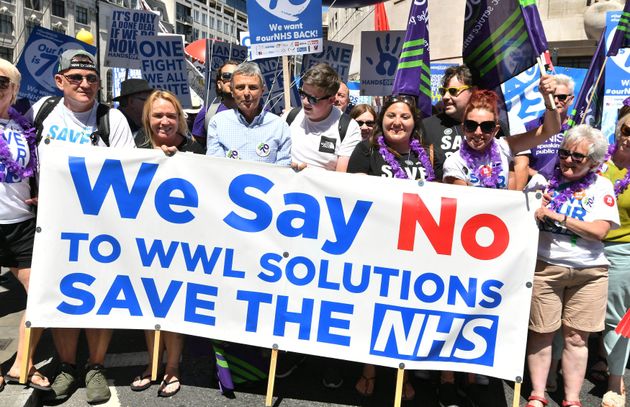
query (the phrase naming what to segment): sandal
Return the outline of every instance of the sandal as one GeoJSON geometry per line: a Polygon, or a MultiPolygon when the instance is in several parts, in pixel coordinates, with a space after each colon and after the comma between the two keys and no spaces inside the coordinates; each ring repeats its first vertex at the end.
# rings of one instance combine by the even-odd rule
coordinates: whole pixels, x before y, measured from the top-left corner
{"type": "Polygon", "coordinates": [[[145,373],[141,376],[136,376],[133,381],[130,385],[130,389],[137,392],[145,390],[152,386],[152,382],[151,377],[151,373],[145,373]],[[145,383],[141,383],[145,380],[149,381],[145,383]],[[140,382],[140,384],[136,385],[135,382],[140,382]]]}
{"type": "Polygon", "coordinates": [[[548,403],[549,403],[547,399],[543,397],[534,395],[530,395],[528,398],[528,403],[526,406],[527,407],[538,407],[536,406],[535,406],[531,403],[529,403],[531,401],[537,401],[541,403],[542,403],[543,407],[548,405],[548,403]]]}
{"type": "MultiPolygon", "coordinates": [[[[33,377],[37,377],[41,379],[49,380],[37,370],[28,376],[28,381],[25,386],[35,389],[43,391],[52,391],[51,384],[47,385],[49,386],[44,386],[33,382],[32,379],[33,377]]],[[[20,384],[19,381],[20,378],[17,376],[13,376],[7,373],[4,377],[4,382],[8,384],[20,384]]]]}
{"type": "Polygon", "coordinates": [[[595,360],[595,361],[591,366],[588,371],[588,377],[590,381],[596,384],[600,384],[603,383],[607,384],[608,380],[608,370],[607,359],[598,355],[595,360]],[[597,368],[599,364],[599,367],[604,366],[603,370],[602,368],[597,368]]]}
{"type": "MultiPolygon", "coordinates": [[[[171,397],[178,393],[181,388],[180,381],[177,379],[167,381],[168,379],[168,374],[167,377],[166,375],[161,383],[157,393],[159,397],[171,397]],[[177,388],[173,391],[169,392],[164,390],[169,386],[173,384],[178,384],[177,388]]],[[[169,377],[174,378],[174,375],[169,377]]]]}
{"type": "Polygon", "coordinates": [[[376,376],[368,377],[362,374],[361,376],[355,385],[355,389],[360,395],[364,397],[368,397],[372,396],[374,391],[375,381],[376,376]]]}
{"type": "Polygon", "coordinates": [[[571,406],[582,407],[582,405],[580,401],[571,401],[563,400],[562,403],[562,407],[569,407],[571,406]]]}
{"type": "Polygon", "coordinates": [[[609,391],[604,394],[601,404],[601,407],[625,407],[625,402],[626,398],[624,394],[619,394],[613,391],[609,391]]]}

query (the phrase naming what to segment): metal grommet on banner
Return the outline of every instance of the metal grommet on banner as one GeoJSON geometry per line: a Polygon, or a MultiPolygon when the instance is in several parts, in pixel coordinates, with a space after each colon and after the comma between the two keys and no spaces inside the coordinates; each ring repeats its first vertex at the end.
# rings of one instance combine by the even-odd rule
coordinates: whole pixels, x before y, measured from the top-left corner
{"type": "Polygon", "coordinates": [[[284,258],[288,258],[289,257],[289,253],[287,252],[283,252],[283,256],[284,258]]]}
{"type": "Polygon", "coordinates": [[[39,233],[42,231],[42,228],[38,226],[37,228],[36,226],[36,232],[39,233]]]}
{"type": "Polygon", "coordinates": [[[515,381],[517,383],[522,383],[522,379],[523,380],[521,376],[516,376],[515,381]]]}
{"type": "Polygon", "coordinates": [[[539,200],[542,199],[543,195],[540,191],[536,192],[535,197],[535,198],[539,200]]]}
{"type": "Polygon", "coordinates": [[[425,184],[424,180],[420,179],[419,181],[418,179],[418,183],[417,181],[419,187],[425,186],[423,185],[425,184]]]}
{"type": "Polygon", "coordinates": [[[30,328],[31,326],[31,321],[25,321],[25,326],[26,328],[30,328]]]}
{"type": "Polygon", "coordinates": [[[160,331],[161,329],[161,328],[160,324],[156,324],[154,328],[156,331],[160,331]]]}
{"type": "Polygon", "coordinates": [[[47,145],[51,143],[49,142],[51,142],[49,137],[48,137],[44,139],[44,143],[47,145]]]}
{"type": "Polygon", "coordinates": [[[529,280],[526,284],[527,289],[528,288],[532,288],[533,285],[531,281],[530,283],[529,280]]]}
{"type": "Polygon", "coordinates": [[[279,348],[278,344],[273,344],[272,347],[273,350],[278,350],[279,348]]]}
{"type": "Polygon", "coordinates": [[[402,361],[399,365],[399,369],[405,369],[405,363],[402,363],[402,361]]]}

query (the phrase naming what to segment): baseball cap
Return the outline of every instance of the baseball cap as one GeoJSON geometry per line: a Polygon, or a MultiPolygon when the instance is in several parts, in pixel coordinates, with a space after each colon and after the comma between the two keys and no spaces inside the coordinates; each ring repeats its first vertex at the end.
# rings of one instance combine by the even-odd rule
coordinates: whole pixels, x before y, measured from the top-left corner
{"type": "Polygon", "coordinates": [[[71,69],[82,69],[91,70],[98,72],[95,62],[95,57],[90,53],[84,50],[80,49],[69,49],[64,51],[59,58],[58,72],[60,72],[71,69]]]}

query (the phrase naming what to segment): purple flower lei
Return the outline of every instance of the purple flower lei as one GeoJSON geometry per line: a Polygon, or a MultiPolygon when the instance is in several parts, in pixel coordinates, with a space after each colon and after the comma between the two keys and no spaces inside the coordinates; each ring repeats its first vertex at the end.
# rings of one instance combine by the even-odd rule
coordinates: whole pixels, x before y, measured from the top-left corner
{"type": "MultiPolygon", "coordinates": [[[[615,180],[614,183],[614,191],[617,198],[624,193],[624,192],[630,185],[630,168],[626,168],[627,172],[625,176],[621,179],[615,180]]],[[[617,149],[617,144],[615,143],[610,145],[609,145],[607,153],[605,157],[605,161],[611,160],[615,153],[617,149]]],[[[626,99],[626,100],[630,99],[630,98],[626,99]]]]}
{"type": "Polygon", "coordinates": [[[0,134],[0,162],[4,164],[7,172],[0,173],[0,182],[5,182],[7,174],[12,173],[20,179],[29,178],[35,174],[37,167],[37,157],[36,134],[36,130],[26,118],[20,114],[13,107],[9,107],[9,118],[18,124],[22,129],[22,133],[28,142],[30,153],[29,163],[24,167],[17,163],[13,158],[9,147],[4,137],[4,129],[0,134]]]}
{"type": "MultiPolygon", "coordinates": [[[[377,140],[379,147],[379,152],[384,159],[390,166],[394,173],[394,178],[408,179],[408,175],[400,165],[390,150],[385,144],[384,135],[377,136],[377,140]]],[[[409,144],[411,150],[415,153],[426,172],[425,179],[428,181],[432,181],[436,178],[429,158],[420,143],[417,139],[412,139],[409,144]]]]}
{"type": "Polygon", "coordinates": [[[558,193],[547,206],[554,211],[558,211],[567,200],[576,193],[580,191],[585,190],[596,181],[597,176],[595,172],[591,172],[579,180],[570,182],[566,188],[559,190],[560,181],[563,177],[559,167],[556,167],[554,174],[549,181],[548,188],[548,192],[557,191],[558,193]]]}
{"type": "Polygon", "coordinates": [[[498,184],[499,176],[502,171],[502,164],[498,146],[494,138],[489,148],[482,152],[473,149],[464,141],[460,147],[459,154],[465,161],[466,165],[480,181],[482,187],[487,188],[498,188],[498,184]],[[488,162],[490,166],[490,170],[488,172],[488,162]],[[498,164],[496,169],[493,164],[498,164]]]}

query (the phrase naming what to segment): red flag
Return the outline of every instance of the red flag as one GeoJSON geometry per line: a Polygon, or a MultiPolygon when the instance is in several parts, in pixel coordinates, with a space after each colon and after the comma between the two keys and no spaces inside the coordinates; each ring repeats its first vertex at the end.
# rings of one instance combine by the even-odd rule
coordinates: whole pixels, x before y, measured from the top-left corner
{"type": "Polygon", "coordinates": [[[375,5],[375,31],[389,31],[390,29],[385,8],[383,3],[379,3],[375,5]]]}
{"type": "Polygon", "coordinates": [[[625,315],[619,323],[615,330],[615,332],[627,338],[630,338],[630,308],[626,313],[625,315]]]}

